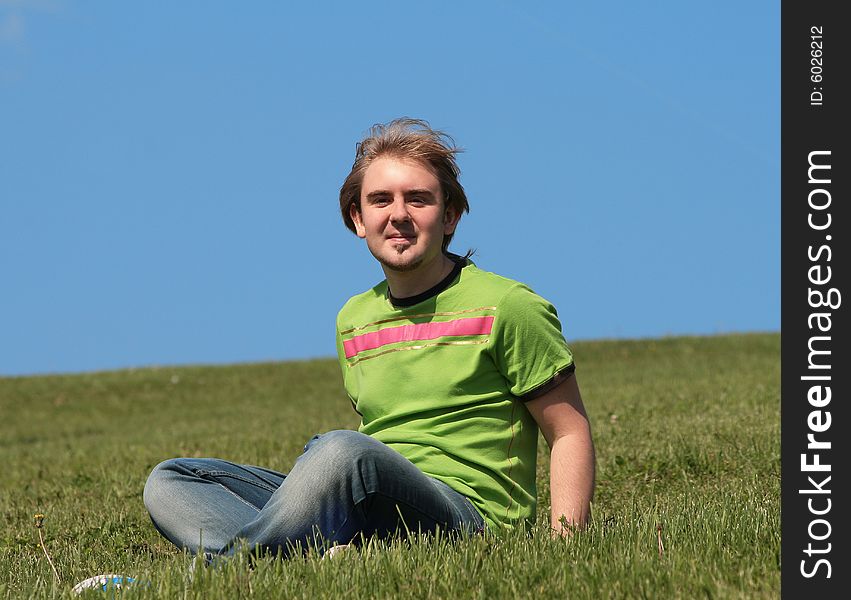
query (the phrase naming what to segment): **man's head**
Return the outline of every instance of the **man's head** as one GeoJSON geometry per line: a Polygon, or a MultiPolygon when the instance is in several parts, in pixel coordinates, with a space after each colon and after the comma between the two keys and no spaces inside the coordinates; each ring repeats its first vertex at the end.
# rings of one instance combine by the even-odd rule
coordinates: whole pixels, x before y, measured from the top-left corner
{"type": "MultiPolygon", "coordinates": [[[[460,171],[454,157],[460,150],[454,145],[454,141],[445,133],[432,129],[426,121],[401,117],[386,124],[373,125],[368,136],[357,145],[355,162],[340,191],[340,207],[343,221],[352,232],[359,234],[353,216],[360,214],[362,204],[363,182],[366,171],[377,159],[386,158],[404,162],[416,163],[432,173],[439,180],[442,208],[456,223],[463,212],[470,212],[465,192],[459,180],[460,171]]],[[[443,235],[442,252],[446,252],[454,233],[447,233],[443,235]]]]}

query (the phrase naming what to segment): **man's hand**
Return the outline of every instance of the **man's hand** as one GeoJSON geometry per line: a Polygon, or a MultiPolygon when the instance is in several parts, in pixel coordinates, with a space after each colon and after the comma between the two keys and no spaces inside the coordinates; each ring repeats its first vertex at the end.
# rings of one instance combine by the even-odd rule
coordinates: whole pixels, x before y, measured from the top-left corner
{"type": "Polygon", "coordinates": [[[595,476],[595,456],[589,423],[574,374],[555,388],[539,397],[527,402],[526,406],[538,424],[551,450],[550,482],[551,494],[551,526],[555,535],[570,535],[575,529],[585,527],[590,517],[590,505],[593,495],[595,476]]]}

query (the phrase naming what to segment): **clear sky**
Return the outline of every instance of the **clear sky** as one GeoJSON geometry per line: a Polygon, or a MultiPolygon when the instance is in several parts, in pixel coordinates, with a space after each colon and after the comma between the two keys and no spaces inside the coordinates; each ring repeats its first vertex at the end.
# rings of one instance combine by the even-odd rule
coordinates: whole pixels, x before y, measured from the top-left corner
{"type": "Polygon", "coordinates": [[[151,365],[248,362],[334,356],[334,315],[348,297],[372,286],[384,276],[362,242],[343,227],[338,210],[338,190],[352,163],[356,143],[372,124],[401,116],[419,117],[450,133],[464,149],[459,161],[472,212],[463,218],[451,249],[475,248],[478,266],[527,283],[557,306],[568,340],[769,331],[780,328],[780,2],[419,2],[152,2],[0,0],[0,375],[85,371],[151,365]]]}

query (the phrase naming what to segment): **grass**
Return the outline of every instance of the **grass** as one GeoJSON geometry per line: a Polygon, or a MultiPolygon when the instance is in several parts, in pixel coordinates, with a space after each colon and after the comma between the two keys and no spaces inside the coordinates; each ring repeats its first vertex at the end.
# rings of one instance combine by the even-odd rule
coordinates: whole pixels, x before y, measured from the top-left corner
{"type": "MultiPolygon", "coordinates": [[[[627,341],[578,342],[572,345],[577,358],[577,372],[592,425],[599,462],[593,526],[570,541],[553,540],[544,534],[475,538],[452,542],[442,538],[377,543],[332,559],[262,560],[250,571],[244,556],[219,569],[188,578],[188,558],[155,533],[142,504],[142,486],[153,465],[172,456],[217,456],[287,471],[314,432],[356,427],[359,421],[343,391],[335,360],[213,367],[150,368],[63,376],[0,378],[0,462],[5,468],[0,485],[0,597],[71,597],[72,584],[94,574],[116,572],[151,581],[148,587],[125,590],[124,597],[195,598],[275,597],[290,598],[502,598],[533,597],[609,598],[777,598],[780,593],[779,333],[627,341]],[[44,513],[44,540],[63,581],[58,584],[39,544],[33,514],[44,513]]],[[[539,465],[539,526],[546,527],[549,494],[546,445],[541,442],[539,465]]]]}

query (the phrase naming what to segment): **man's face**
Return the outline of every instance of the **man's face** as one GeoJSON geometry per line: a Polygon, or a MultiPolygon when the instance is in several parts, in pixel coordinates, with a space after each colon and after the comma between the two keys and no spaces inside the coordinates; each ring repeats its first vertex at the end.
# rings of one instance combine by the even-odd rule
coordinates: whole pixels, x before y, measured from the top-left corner
{"type": "Polygon", "coordinates": [[[363,178],[360,201],[360,210],[353,206],[350,213],[359,237],[364,238],[372,255],[387,268],[396,271],[413,271],[441,256],[444,235],[453,233],[459,217],[452,209],[445,207],[440,182],[430,169],[415,161],[384,157],[375,160],[367,169],[363,178]]]}

